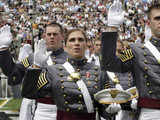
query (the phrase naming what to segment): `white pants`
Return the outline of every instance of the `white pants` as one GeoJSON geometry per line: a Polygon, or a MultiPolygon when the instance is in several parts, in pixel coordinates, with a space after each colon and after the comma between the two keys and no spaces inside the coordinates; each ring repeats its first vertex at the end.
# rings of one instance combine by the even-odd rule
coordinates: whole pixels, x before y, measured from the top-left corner
{"type": "Polygon", "coordinates": [[[160,110],[158,109],[154,109],[142,108],[140,113],[139,120],[160,120],[160,110]]]}
{"type": "Polygon", "coordinates": [[[23,98],[21,105],[20,111],[19,120],[32,120],[33,116],[34,107],[35,103],[34,104],[35,100],[30,99],[26,98],[23,98]]]}
{"type": "Polygon", "coordinates": [[[34,120],[56,120],[57,113],[57,109],[56,105],[45,104],[41,103],[37,103],[37,108],[35,112],[34,120]]]}

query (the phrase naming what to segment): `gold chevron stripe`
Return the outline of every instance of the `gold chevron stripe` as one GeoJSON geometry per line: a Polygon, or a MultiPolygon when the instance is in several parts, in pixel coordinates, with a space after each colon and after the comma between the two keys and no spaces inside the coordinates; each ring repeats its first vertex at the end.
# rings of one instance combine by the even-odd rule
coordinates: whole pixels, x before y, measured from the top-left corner
{"type": "Polygon", "coordinates": [[[124,50],[123,52],[124,53],[120,55],[120,58],[122,62],[125,62],[133,58],[134,57],[131,49],[126,49],[128,50],[124,50]]]}
{"type": "Polygon", "coordinates": [[[46,78],[46,73],[42,73],[39,77],[39,79],[37,85],[38,89],[42,88],[42,87],[48,83],[48,80],[46,78]]]}
{"type": "Polygon", "coordinates": [[[24,67],[27,67],[25,68],[29,67],[29,63],[28,58],[26,58],[22,60],[22,65],[23,63],[24,67]]]}

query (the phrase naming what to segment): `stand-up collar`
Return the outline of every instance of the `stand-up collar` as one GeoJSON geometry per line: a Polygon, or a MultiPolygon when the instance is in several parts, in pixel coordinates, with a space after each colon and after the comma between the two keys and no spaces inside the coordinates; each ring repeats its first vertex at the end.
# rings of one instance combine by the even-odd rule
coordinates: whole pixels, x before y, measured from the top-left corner
{"type": "Polygon", "coordinates": [[[76,59],[69,57],[68,56],[67,61],[74,66],[80,66],[78,67],[85,65],[87,63],[87,59],[86,58],[80,59],[76,59]]]}
{"type": "Polygon", "coordinates": [[[160,47],[160,39],[152,37],[150,40],[153,45],[157,47],[160,47]]]}
{"type": "Polygon", "coordinates": [[[55,51],[53,51],[51,55],[56,56],[64,52],[64,50],[65,49],[61,48],[55,51]]]}

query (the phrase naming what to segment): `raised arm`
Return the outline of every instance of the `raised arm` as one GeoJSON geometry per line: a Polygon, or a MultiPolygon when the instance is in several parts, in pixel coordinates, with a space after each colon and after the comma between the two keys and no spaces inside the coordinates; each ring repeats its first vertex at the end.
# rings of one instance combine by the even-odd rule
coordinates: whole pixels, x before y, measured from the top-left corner
{"type": "Polygon", "coordinates": [[[106,70],[116,72],[127,72],[129,70],[131,61],[130,63],[128,60],[130,60],[132,56],[130,56],[130,54],[127,49],[127,52],[125,52],[125,50],[123,55],[121,55],[120,60],[116,55],[116,45],[118,37],[118,30],[121,24],[123,23],[124,19],[124,12],[122,8],[122,4],[119,0],[115,0],[109,9],[108,14],[108,26],[104,32],[102,34],[101,41],[102,39],[101,60],[101,66],[102,70],[106,70]]]}

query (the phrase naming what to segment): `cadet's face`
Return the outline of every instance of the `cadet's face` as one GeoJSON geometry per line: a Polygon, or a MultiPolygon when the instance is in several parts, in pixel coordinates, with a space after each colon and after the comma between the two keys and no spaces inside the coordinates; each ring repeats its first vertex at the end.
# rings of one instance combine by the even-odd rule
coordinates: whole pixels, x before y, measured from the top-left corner
{"type": "Polygon", "coordinates": [[[45,37],[47,48],[53,50],[54,51],[62,47],[63,36],[62,35],[60,31],[60,28],[56,26],[48,26],[46,29],[45,37]]]}
{"type": "Polygon", "coordinates": [[[150,14],[150,26],[152,33],[152,35],[158,38],[160,38],[160,9],[153,9],[150,14]]]}
{"type": "Polygon", "coordinates": [[[101,49],[101,41],[95,41],[94,48],[96,54],[99,54],[101,49]]]}
{"type": "Polygon", "coordinates": [[[84,57],[86,46],[86,41],[84,36],[81,31],[74,31],[76,32],[72,32],[69,36],[67,40],[67,41],[66,45],[68,54],[72,57],[78,59],[80,59],[84,57]]]}

